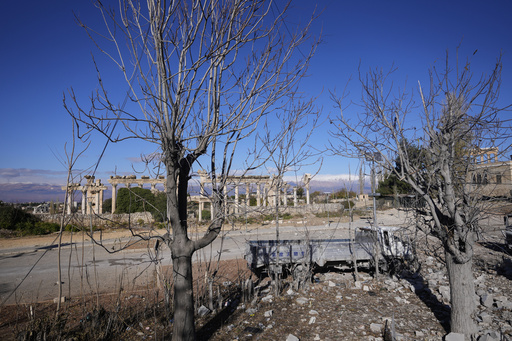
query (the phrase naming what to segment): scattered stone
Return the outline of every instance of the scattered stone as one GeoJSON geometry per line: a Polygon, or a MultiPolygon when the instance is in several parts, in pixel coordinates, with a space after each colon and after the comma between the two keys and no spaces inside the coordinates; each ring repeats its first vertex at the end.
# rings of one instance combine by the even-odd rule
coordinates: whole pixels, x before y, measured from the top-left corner
{"type": "Polygon", "coordinates": [[[286,339],[286,341],[299,341],[299,338],[293,335],[294,334],[289,334],[286,339]]]}
{"type": "Polygon", "coordinates": [[[383,325],[382,324],[372,323],[370,325],[370,330],[374,333],[381,333],[382,329],[383,329],[383,325]]]}
{"type": "Polygon", "coordinates": [[[489,313],[485,312],[482,312],[482,313],[478,315],[478,317],[481,321],[481,322],[489,324],[492,322],[492,317],[489,313]]]}
{"type": "MultiPolygon", "coordinates": [[[[64,296],[63,295],[60,299],[61,304],[62,303],[66,302],[66,297],[64,296]]],[[[59,299],[59,298],[54,298],[53,301],[54,303],[58,303],[59,299]]]]}
{"type": "Polygon", "coordinates": [[[309,313],[311,315],[318,315],[319,314],[318,311],[314,310],[310,310],[309,313]]]}
{"type": "Polygon", "coordinates": [[[481,305],[485,306],[487,308],[492,308],[494,302],[493,295],[489,294],[486,293],[480,297],[480,301],[481,305]]]}
{"type": "Polygon", "coordinates": [[[446,335],[445,340],[446,341],[465,341],[465,337],[464,334],[457,333],[453,333],[453,332],[446,335]]]}
{"type": "Polygon", "coordinates": [[[273,314],[273,310],[269,310],[265,312],[264,315],[266,317],[271,317],[273,314]]]}
{"type": "Polygon", "coordinates": [[[250,315],[251,315],[255,314],[258,310],[255,308],[250,308],[246,310],[246,313],[250,315]]]}
{"type": "Polygon", "coordinates": [[[300,297],[296,299],[296,302],[300,305],[306,304],[308,301],[308,299],[304,297],[300,297]]]}
{"type": "Polygon", "coordinates": [[[202,317],[207,315],[212,312],[211,311],[210,309],[203,305],[199,307],[197,312],[198,316],[202,317]]]}
{"type": "Polygon", "coordinates": [[[273,295],[270,294],[266,296],[261,299],[262,302],[268,303],[272,303],[273,301],[273,295]]]}
{"type": "Polygon", "coordinates": [[[422,338],[426,335],[421,331],[415,331],[415,336],[419,338],[422,338]]]}
{"type": "Polygon", "coordinates": [[[335,287],[336,285],[334,282],[330,281],[328,281],[328,286],[331,287],[335,287]]]}
{"type": "Polygon", "coordinates": [[[287,295],[291,296],[295,294],[295,293],[292,289],[288,289],[286,293],[287,293],[287,295]]]}
{"type": "Polygon", "coordinates": [[[312,324],[316,322],[316,316],[312,316],[309,321],[309,324],[312,324]]]}
{"type": "Polygon", "coordinates": [[[489,333],[488,333],[479,337],[478,340],[479,341],[499,341],[500,339],[499,335],[495,332],[491,332],[489,333]]]}
{"type": "Polygon", "coordinates": [[[442,297],[445,302],[449,302],[450,300],[450,290],[449,286],[440,286],[438,290],[442,297]]]}

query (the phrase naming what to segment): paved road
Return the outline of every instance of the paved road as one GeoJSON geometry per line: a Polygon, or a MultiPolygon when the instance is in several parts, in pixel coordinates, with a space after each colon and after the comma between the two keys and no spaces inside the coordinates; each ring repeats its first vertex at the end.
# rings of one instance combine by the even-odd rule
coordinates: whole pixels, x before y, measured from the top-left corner
{"type": "MultiPolygon", "coordinates": [[[[83,245],[80,243],[64,244],[61,253],[63,292],[65,296],[95,293],[97,287],[100,292],[112,292],[121,286],[126,289],[154,282],[156,274],[155,251],[147,248],[131,249],[109,254],[103,247],[94,246],[89,242],[83,245]]],[[[46,246],[6,249],[0,250],[0,302],[9,304],[14,303],[27,303],[53,300],[58,294],[57,278],[58,258],[58,249],[56,244],[46,246]]],[[[216,259],[220,251],[222,260],[243,258],[246,240],[275,239],[275,227],[263,227],[259,229],[226,231],[209,246],[197,252],[194,257],[194,261],[216,259]]],[[[348,224],[339,224],[331,223],[321,226],[307,227],[311,238],[348,238],[348,224]]],[[[301,224],[280,227],[280,239],[302,239],[306,230],[301,224]]],[[[171,252],[164,246],[158,256],[162,265],[171,265],[171,252]]],[[[117,248],[120,243],[128,241],[124,240],[104,240],[107,249],[117,248]]],[[[365,226],[365,221],[359,221],[352,227],[365,226]]]]}

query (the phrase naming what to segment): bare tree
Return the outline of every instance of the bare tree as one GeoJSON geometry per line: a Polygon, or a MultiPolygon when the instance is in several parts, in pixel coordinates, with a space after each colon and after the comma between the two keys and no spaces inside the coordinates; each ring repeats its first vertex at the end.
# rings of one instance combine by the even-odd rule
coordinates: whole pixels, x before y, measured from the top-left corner
{"type": "Polygon", "coordinates": [[[280,9],[273,1],[240,0],[236,1],[208,0],[143,1],[123,0],[117,10],[107,9],[97,0],[96,5],[104,18],[105,30],[98,32],[79,21],[101,52],[113,61],[120,70],[129,88],[129,100],[137,106],[128,108],[116,105],[104,85],[97,62],[99,89],[92,97],[90,106],[82,107],[71,88],[66,108],[82,129],[77,136],[82,137],[96,131],[113,143],[134,138],[154,143],[160,152],[156,154],[166,168],[167,234],[159,238],[171,248],[173,263],[174,303],[173,340],[195,340],[192,283],[192,256],[194,252],[210,244],[220,232],[224,219],[224,189],[238,145],[254,133],[260,120],[271,112],[286,106],[306,70],[317,44],[309,35],[310,20],[291,34],[283,28],[289,3],[280,9]],[[197,240],[191,240],[188,235],[187,210],[187,190],[194,166],[199,164],[207,170],[213,184],[212,204],[215,215],[205,235],[197,240]],[[312,43],[298,54],[294,52],[306,43],[312,43]]]}
{"type": "Polygon", "coordinates": [[[377,69],[359,77],[362,88],[362,113],[353,116],[346,114],[342,99],[333,95],[333,99],[340,110],[337,119],[333,120],[332,145],[350,152],[351,154],[380,153],[383,159],[376,162],[386,170],[409,184],[420,200],[415,209],[420,218],[418,226],[423,232],[435,237],[441,242],[451,290],[451,331],[468,335],[476,332],[476,325],[472,317],[475,307],[475,295],[472,265],[474,247],[485,209],[481,193],[467,183],[475,167],[474,155],[484,148],[499,146],[506,139],[505,129],[511,129],[504,125],[500,117],[506,108],[497,106],[501,79],[501,57],[489,73],[477,79],[472,75],[470,61],[460,64],[457,56],[455,68],[450,68],[450,59],[447,53],[446,62],[441,71],[435,67],[430,70],[430,88],[427,93],[418,83],[418,106],[414,105],[415,94],[389,85],[392,80],[393,70],[387,73],[377,69]]]}
{"type": "MultiPolygon", "coordinates": [[[[315,110],[311,101],[302,101],[292,101],[291,105],[275,115],[275,120],[269,124],[265,124],[264,129],[265,133],[261,135],[261,143],[265,148],[263,155],[268,155],[266,162],[266,166],[273,175],[272,182],[270,186],[274,191],[273,209],[275,216],[276,239],[277,243],[276,250],[276,271],[274,274],[275,294],[279,295],[281,284],[281,271],[283,267],[280,264],[280,224],[281,190],[287,191],[286,185],[283,181],[283,176],[289,172],[297,172],[307,163],[315,163],[319,164],[320,156],[308,147],[309,140],[318,126],[320,117],[320,112],[315,110]],[[275,129],[276,126],[280,128],[275,129]]],[[[309,231],[305,229],[304,241],[309,242],[309,231]]]]}
{"type": "Polygon", "coordinates": [[[73,133],[71,146],[68,148],[66,143],[64,147],[64,157],[57,155],[55,155],[59,161],[67,169],[66,189],[63,209],[60,221],[60,227],[58,237],[58,277],[57,281],[58,285],[58,298],[56,310],[56,316],[60,313],[62,297],[63,297],[62,288],[62,266],[61,262],[62,240],[62,235],[67,224],[71,222],[72,218],[72,202],[71,198],[73,197],[72,192],[69,187],[74,181],[73,171],[76,163],[79,159],[86,151],[90,144],[87,142],[81,150],[76,150],[75,126],[73,123],[72,128],[73,133]]]}

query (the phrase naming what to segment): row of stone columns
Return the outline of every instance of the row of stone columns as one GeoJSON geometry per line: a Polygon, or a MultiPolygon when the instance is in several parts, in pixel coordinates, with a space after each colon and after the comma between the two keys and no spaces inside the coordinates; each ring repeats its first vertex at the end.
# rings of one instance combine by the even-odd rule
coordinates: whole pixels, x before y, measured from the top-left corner
{"type": "Polygon", "coordinates": [[[67,200],[65,204],[67,214],[71,214],[72,207],[74,200],[74,195],[75,191],[82,191],[82,198],[81,213],[84,214],[92,213],[103,214],[103,206],[104,190],[108,189],[103,185],[99,179],[96,181],[94,176],[85,176],[88,182],[84,185],[80,185],[79,183],[68,184],[70,185],[61,187],[63,190],[67,191],[67,200]],[[89,203],[93,204],[94,206],[89,207],[89,203]]]}
{"type": "MultiPolygon", "coordinates": [[[[239,187],[245,185],[245,203],[243,204],[246,208],[250,206],[251,190],[251,186],[256,185],[256,207],[262,206],[262,198],[264,207],[267,203],[275,207],[277,200],[279,205],[287,206],[288,202],[288,185],[279,178],[271,178],[268,176],[246,176],[242,177],[232,176],[226,180],[234,186],[235,199],[233,207],[234,213],[240,213],[239,187]],[[281,191],[283,194],[283,200],[281,203],[281,191]],[[261,187],[263,184],[263,194],[261,187]]],[[[204,171],[198,172],[200,179],[199,221],[201,221],[205,202],[212,202],[207,197],[204,185],[209,183],[213,185],[211,180],[204,171]]],[[[311,174],[304,174],[303,181],[306,187],[306,199],[308,206],[310,202],[309,184],[311,179],[311,174]]],[[[293,188],[294,207],[298,205],[297,196],[297,189],[293,188]]],[[[224,201],[227,202],[228,191],[226,185],[223,189],[224,201]]],[[[213,207],[211,205],[211,219],[215,218],[214,217],[213,207]]],[[[228,205],[225,205],[226,213],[227,214],[228,205]]]]}
{"type": "MultiPolygon", "coordinates": [[[[246,194],[244,206],[250,206],[251,190],[251,186],[256,186],[256,207],[269,205],[274,206],[279,199],[279,205],[287,206],[288,198],[288,185],[277,178],[270,178],[270,176],[246,176],[242,177],[232,176],[227,178],[234,188],[235,198],[233,207],[234,213],[240,213],[240,202],[239,187],[245,183],[245,194],[246,194]],[[283,193],[283,200],[281,203],[281,193],[283,193]]],[[[67,186],[63,186],[62,189],[68,191],[68,199],[66,203],[67,213],[71,215],[71,208],[74,201],[74,191],[82,191],[82,201],[81,214],[95,213],[103,214],[103,205],[104,191],[108,188],[102,184],[100,180],[95,180],[95,176],[85,176],[87,183],[83,186],[79,184],[71,184],[67,186]],[[95,207],[89,207],[89,203],[93,204],[95,207]]],[[[166,180],[162,175],[157,179],[151,179],[145,175],[138,180],[133,174],[132,176],[111,176],[109,182],[112,186],[112,208],[111,212],[113,215],[116,209],[117,187],[118,184],[123,184],[128,188],[135,184],[142,188],[144,184],[150,183],[152,192],[157,192],[156,185],[161,184],[165,185],[166,180]]],[[[206,172],[200,170],[200,195],[198,199],[199,203],[199,221],[202,217],[201,214],[204,209],[204,202],[212,202],[207,196],[204,185],[213,182],[208,178],[206,172]]],[[[309,184],[311,177],[308,173],[303,176],[303,182],[306,188],[306,202],[309,206],[310,201],[309,184]]],[[[293,187],[293,198],[294,206],[298,205],[297,196],[297,189],[293,187]]],[[[224,199],[226,203],[228,193],[226,185],[223,189],[224,199]]],[[[213,207],[211,207],[211,216],[214,217],[213,207]]],[[[224,208],[228,210],[228,204],[224,208]]]]}

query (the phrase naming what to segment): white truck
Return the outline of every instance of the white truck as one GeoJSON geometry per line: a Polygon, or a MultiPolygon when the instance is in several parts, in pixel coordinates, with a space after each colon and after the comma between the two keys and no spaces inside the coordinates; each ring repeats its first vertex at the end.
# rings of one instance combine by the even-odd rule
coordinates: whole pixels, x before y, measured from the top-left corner
{"type": "Polygon", "coordinates": [[[374,267],[376,256],[378,251],[379,267],[384,271],[397,262],[410,262],[414,260],[411,244],[401,237],[400,228],[388,226],[380,226],[376,229],[371,227],[357,228],[354,239],[337,239],[287,240],[251,240],[247,242],[245,257],[249,268],[257,275],[265,273],[271,275],[286,272],[295,275],[301,272],[306,267],[318,267],[322,268],[329,267],[341,268],[346,267],[353,268],[355,263],[359,267],[374,267]]]}

